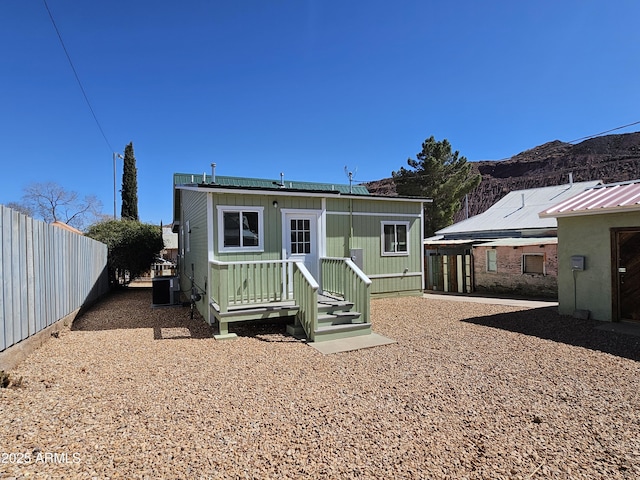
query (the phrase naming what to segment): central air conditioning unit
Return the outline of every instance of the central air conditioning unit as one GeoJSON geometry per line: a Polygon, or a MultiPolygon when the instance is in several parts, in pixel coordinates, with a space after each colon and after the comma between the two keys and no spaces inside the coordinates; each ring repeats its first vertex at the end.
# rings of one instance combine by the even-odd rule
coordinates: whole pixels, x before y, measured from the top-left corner
{"type": "Polygon", "coordinates": [[[152,306],[167,306],[180,304],[180,290],[178,277],[156,277],[152,279],[152,306]]]}

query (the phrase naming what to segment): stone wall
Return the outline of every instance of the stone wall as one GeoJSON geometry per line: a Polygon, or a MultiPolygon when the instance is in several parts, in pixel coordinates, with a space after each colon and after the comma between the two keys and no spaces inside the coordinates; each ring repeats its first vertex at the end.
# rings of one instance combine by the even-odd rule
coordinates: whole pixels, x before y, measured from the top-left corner
{"type": "Polygon", "coordinates": [[[557,282],[558,268],[557,247],[556,243],[547,245],[509,246],[485,247],[479,246],[473,247],[474,263],[474,282],[476,291],[481,292],[499,293],[535,297],[557,298],[557,282]],[[544,264],[544,274],[530,273],[523,273],[523,258],[525,254],[542,255],[544,264]],[[487,250],[496,250],[496,271],[492,272],[487,271],[487,250]]]}

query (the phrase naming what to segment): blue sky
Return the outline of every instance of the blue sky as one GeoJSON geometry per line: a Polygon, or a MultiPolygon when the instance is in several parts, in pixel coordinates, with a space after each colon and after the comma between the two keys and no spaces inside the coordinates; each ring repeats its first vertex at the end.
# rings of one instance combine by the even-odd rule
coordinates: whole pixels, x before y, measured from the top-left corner
{"type": "MultiPolygon", "coordinates": [[[[27,183],[53,181],[82,195],[95,194],[102,200],[105,214],[113,213],[113,151],[121,152],[133,140],[138,170],[139,209],[142,222],[171,222],[173,172],[210,172],[210,163],[217,162],[217,174],[279,179],[280,171],[289,179],[346,183],[345,166],[356,172],[355,180],[366,181],[388,177],[419,151],[424,138],[446,139],[469,160],[499,160],[554,139],[569,141],[640,120],[640,87],[640,3],[635,0],[445,1],[243,0],[235,1],[90,1],[46,0],[106,139],[101,133],[85,101],[42,0],[3,0],[0,4],[0,133],[3,161],[0,204],[19,200],[27,183]]],[[[122,164],[118,163],[117,184],[120,189],[122,164]]],[[[615,133],[640,130],[639,124],[615,133]]]]}

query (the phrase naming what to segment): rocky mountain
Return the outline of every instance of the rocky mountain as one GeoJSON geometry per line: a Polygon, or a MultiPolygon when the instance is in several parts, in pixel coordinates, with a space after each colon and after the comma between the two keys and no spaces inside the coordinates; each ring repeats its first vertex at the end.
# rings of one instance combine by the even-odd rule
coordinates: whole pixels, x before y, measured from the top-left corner
{"type": "MultiPolygon", "coordinates": [[[[470,216],[482,213],[510,191],[569,183],[570,173],[574,182],[597,180],[609,183],[640,179],[640,132],[634,133],[602,136],[589,139],[577,144],[566,143],[556,140],[522,152],[506,160],[471,162],[473,170],[482,175],[482,182],[469,196],[468,203],[470,216]]],[[[367,183],[367,187],[371,193],[392,196],[396,195],[395,186],[391,177],[379,181],[367,183]]],[[[464,212],[462,208],[456,215],[455,222],[464,218],[464,212]]]]}

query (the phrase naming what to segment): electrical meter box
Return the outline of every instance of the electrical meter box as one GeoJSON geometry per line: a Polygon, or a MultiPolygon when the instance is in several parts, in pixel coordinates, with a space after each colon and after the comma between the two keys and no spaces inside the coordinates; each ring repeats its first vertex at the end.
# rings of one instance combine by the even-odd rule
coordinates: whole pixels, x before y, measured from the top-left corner
{"type": "Polygon", "coordinates": [[[363,249],[359,248],[355,249],[355,248],[350,250],[350,257],[353,262],[362,270],[363,268],[363,259],[364,261],[363,253],[363,249]]]}
{"type": "Polygon", "coordinates": [[[576,255],[571,257],[571,269],[577,271],[581,271],[585,270],[585,257],[583,256],[576,255]]]}

